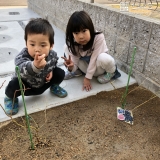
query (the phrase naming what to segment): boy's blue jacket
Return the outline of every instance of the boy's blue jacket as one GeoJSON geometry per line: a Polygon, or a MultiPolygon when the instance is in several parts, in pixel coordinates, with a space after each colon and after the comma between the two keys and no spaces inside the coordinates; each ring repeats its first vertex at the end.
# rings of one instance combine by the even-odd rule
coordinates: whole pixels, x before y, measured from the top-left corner
{"type": "MultiPolygon", "coordinates": [[[[23,81],[27,82],[30,87],[35,88],[39,88],[44,85],[44,84],[46,81],[46,76],[56,67],[58,59],[57,54],[55,51],[51,50],[48,55],[45,59],[47,63],[45,67],[42,69],[37,69],[33,64],[34,59],[29,55],[28,50],[29,49],[25,48],[16,56],[15,61],[15,65],[19,67],[21,78],[23,81]]],[[[16,73],[15,76],[17,77],[16,73]]]]}

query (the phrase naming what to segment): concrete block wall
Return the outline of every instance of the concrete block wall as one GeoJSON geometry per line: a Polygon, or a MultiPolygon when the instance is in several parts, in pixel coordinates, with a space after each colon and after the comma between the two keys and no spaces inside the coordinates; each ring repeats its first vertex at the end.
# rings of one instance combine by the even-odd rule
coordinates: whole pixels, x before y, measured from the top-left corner
{"type": "Polygon", "coordinates": [[[106,41],[109,49],[109,53],[116,59],[118,67],[122,70],[127,73],[129,72],[131,59],[134,46],[137,47],[137,51],[135,57],[132,76],[136,79],[138,83],[151,91],[157,94],[160,98],[160,24],[158,21],[129,13],[123,12],[119,12],[119,10],[113,9],[99,4],[89,3],[83,1],[77,0],[28,0],[28,7],[41,16],[48,19],[52,23],[65,32],[67,22],[71,14],[75,11],[80,10],[84,10],[89,13],[97,30],[102,31],[105,35],[106,41]]]}

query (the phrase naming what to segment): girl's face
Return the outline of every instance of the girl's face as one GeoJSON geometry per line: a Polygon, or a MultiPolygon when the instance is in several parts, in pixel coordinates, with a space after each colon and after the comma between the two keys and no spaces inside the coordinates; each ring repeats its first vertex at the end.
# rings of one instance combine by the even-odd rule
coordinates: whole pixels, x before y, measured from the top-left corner
{"type": "Polygon", "coordinates": [[[81,45],[86,45],[90,40],[91,36],[90,35],[90,31],[88,29],[84,29],[79,32],[73,32],[73,36],[76,42],[81,45]]]}
{"type": "Polygon", "coordinates": [[[50,46],[49,37],[48,35],[38,34],[29,34],[27,37],[26,47],[28,48],[28,52],[32,58],[34,58],[36,53],[38,53],[40,55],[45,54],[45,57],[47,57],[49,53],[49,52],[53,47],[54,46],[50,46]]]}

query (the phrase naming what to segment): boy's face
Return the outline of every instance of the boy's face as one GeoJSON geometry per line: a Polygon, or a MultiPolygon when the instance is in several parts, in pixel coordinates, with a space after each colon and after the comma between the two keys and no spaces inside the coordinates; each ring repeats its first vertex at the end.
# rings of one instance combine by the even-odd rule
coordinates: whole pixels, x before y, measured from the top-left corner
{"type": "Polygon", "coordinates": [[[36,53],[39,53],[39,55],[45,54],[45,57],[47,57],[49,53],[49,51],[53,48],[53,44],[52,46],[50,46],[49,37],[48,35],[38,34],[28,34],[27,38],[26,47],[28,48],[28,52],[30,55],[30,56],[34,58],[36,53]]]}

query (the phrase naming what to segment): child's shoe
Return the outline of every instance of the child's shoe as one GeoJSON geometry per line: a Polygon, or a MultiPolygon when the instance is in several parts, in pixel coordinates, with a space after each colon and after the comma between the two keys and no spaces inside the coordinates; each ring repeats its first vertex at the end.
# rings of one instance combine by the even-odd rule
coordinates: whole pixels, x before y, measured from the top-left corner
{"type": "Polygon", "coordinates": [[[75,72],[71,72],[67,71],[66,70],[64,80],[67,80],[72,78],[77,77],[82,75],[82,73],[78,68],[75,72]]]}
{"type": "Polygon", "coordinates": [[[58,85],[54,84],[52,86],[51,84],[50,90],[52,93],[61,98],[63,98],[67,96],[68,95],[66,91],[58,85]]]}
{"type": "Polygon", "coordinates": [[[4,99],[5,110],[6,114],[10,115],[14,115],[18,113],[19,109],[18,98],[15,98],[13,102],[13,99],[9,98],[6,96],[4,99]]]}
{"type": "Polygon", "coordinates": [[[118,71],[116,66],[116,71],[113,73],[106,73],[106,72],[102,75],[98,76],[97,79],[99,82],[99,83],[103,84],[107,83],[111,80],[117,79],[117,78],[121,77],[121,75],[119,71],[118,71]]]}

